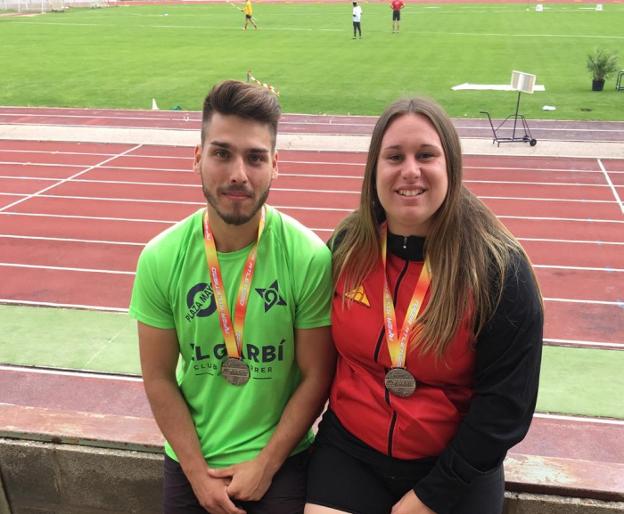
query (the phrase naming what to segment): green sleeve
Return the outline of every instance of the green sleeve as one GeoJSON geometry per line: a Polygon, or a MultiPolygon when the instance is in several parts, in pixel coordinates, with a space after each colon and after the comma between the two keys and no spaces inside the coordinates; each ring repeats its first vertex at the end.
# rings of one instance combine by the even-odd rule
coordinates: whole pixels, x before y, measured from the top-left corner
{"type": "Polygon", "coordinates": [[[330,325],[331,300],[333,291],[331,261],[331,253],[325,245],[321,245],[306,254],[306,261],[298,264],[296,268],[295,284],[296,288],[295,292],[296,298],[295,328],[302,329],[321,327],[330,325]]]}
{"type": "Polygon", "coordinates": [[[175,328],[174,316],[167,292],[167,287],[163,280],[168,274],[158,269],[157,252],[148,244],[139,257],[129,310],[130,316],[143,323],[157,328],[166,329],[175,328]]]}

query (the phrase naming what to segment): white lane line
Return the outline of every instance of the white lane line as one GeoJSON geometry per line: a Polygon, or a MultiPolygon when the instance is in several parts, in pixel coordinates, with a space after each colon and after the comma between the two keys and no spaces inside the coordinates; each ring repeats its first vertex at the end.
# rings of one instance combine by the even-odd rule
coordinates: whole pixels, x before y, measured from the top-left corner
{"type": "MultiPolygon", "coordinates": [[[[602,174],[601,170],[577,170],[565,168],[537,168],[505,166],[464,166],[464,171],[473,170],[473,171],[500,172],[508,171],[513,172],[523,172],[527,173],[536,172],[558,172],[576,174],[580,173],[589,174],[602,174]]],[[[308,165],[323,165],[361,167],[363,172],[365,163],[342,162],[330,161],[314,161],[290,160],[280,159],[279,164],[308,165]]],[[[180,168],[162,168],[138,166],[106,166],[106,169],[123,170],[134,170],[156,172],[174,172],[193,173],[191,166],[180,168]]],[[[0,161],[0,165],[44,167],[48,166],[53,167],[82,167],[81,165],[60,163],[35,163],[19,161],[0,161]]],[[[175,156],[147,155],[126,155],[125,158],[135,158],[139,160],[143,158],[158,159],[178,159],[192,161],[192,158],[175,156]]],[[[624,171],[613,171],[609,173],[624,174],[624,171]]],[[[301,176],[314,176],[310,174],[301,174],[301,176]]],[[[319,176],[329,176],[320,174],[319,176]]],[[[359,178],[364,175],[358,175],[359,178]]]]}
{"type": "Polygon", "coordinates": [[[603,173],[608,185],[611,189],[614,196],[619,206],[622,213],[624,214],[624,205],[620,197],[616,188],[612,182],[608,173],[600,158],[598,158],[597,161],[603,173]]]}
{"type": "Polygon", "coordinates": [[[52,266],[42,265],[35,265],[15,263],[10,263],[0,262],[0,267],[11,267],[18,268],[39,269],[61,271],[69,271],[73,272],[94,273],[111,274],[120,275],[126,275],[133,276],[136,272],[125,271],[121,271],[102,269],[79,268],[71,267],[52,266]]]}
{"type": "Polygon", "coordinates": [[[544,413],[538,413],[536,412],[533,417],[547,420],[568,421],[597,424],[624,426],[624,420],[608,418],[584,417],[579,416],[559,415],[544,413]]]}
{"type": "MultiPolygon", "coordinates": [[[[78,272],[89,273],[97,273],[123,275],[133,276],[136,273],[128,271],[121,271],[105,269],[92,269],[86,268],[66,267],[28,264],[0,262],[0,267],[12,267],[32,269],[38,269],[60,271],[78,272]]],[[[620,301],[610,301],[582,299],[550,298],[546,297],[542,299],[546,302],[572,303],[583,304],[602,305],[624,307],[624,302],[620,301]]],[[[121,244],[113,242],[104,242],[98,241],[98,243],[113,244],[121,244]]],[[[138,246],[145,246],[141,243],[129,243],[138,246]]],[[[329,231],[329,229],[320,229],[324,231],[329,231]]],[[[595,271],[607,271],[605,270],[592,270],[595,271]]],[[[533,267],[540,267],[538,264],[533,267]]],[[[44,240],[49,238],[40,238],[44,240]]]]}
{"type": "MultiPolygon", "coordinates": [[[[50,241],[56,241],[99,244],[122,245],[143,245],[146,243],[119,241],[97,240],[74,238],[68,238],[44,236],[9,234],[4,234],[0,233],[0,238],[28,239],[50,241]]],[[[624,242],[613,242],[581,240],[568,240],[541,238],[516,238],[520,241],[532,241],[552,243],[586,244],[593,245],[613,245],[624,246],[624,242]]],[[[311,230],[319,232],[332,232],[334,228],[327,228],[309,227],[311,230]]],[[[89,219],[94,219],[86,216],[80,218],[89,219]]],[[[123,221],[129,221],[124,219],[123,221]]]]}
{"type": "Polygon", "coordinates": [[[554,221],[586,223],[607,223],[624,224],[624,220],[599,219],[587,218],[574,218],[552,217],[526,216],[502,215],[497,215],[497,218],[502,219],[515,219],[519,220],[542,221],[554,221]]]}
{"type": "Polygon", "coordinates": [[[516,237],[520,241],[540,242],[557,243],[581,244],[604,245],[624,245],[624,242],[603,241],[595,240],[594,241],[588,240],[574,240],[560,239],[542,238],[538,238],[516,237]]]}
{"type": "Polygon", "coordinates": [[[480,199],[496,200],[517,201],[544,202],[570,202],[587,204],[590,203],[595,203],[612,204],[617,202],[613,200],[596,200],[565,198],[546,198],[524,197],[502,196],[490,196],[476,195],[480,199]]]}
{"type": "MultiPolygon", "coordinates": [[[[108,198],[104,197],[99,197],[72,195],[66,195],[44,194],[36,193],[27,197],[29,198],[36,195],[38,198],[55,199],[65,199],[99,201],[113,201],[137,203],[158,203],[188,205],[205,205],[205,202],[175,200],[155,199],[126,198],[112,197],[108,198]]],[[[605,204],[611,204],[618,203],[614,200],[589,200],[565,198],[558,199],[548,198],[505,197],[493,196],[482,196],[478,195],[478,199],[517,201],[548,202],[564,202],[586,204],[590,203],[605,204]]],[[[271,188],[271,192],[280,192],[284,193],[297,192],[310,192],[340,194],[359,194],[359,191],[339,191],[317,190],[285,188],[271,188]]],[[[309,207],[300,207],[298,206],[294,208],[326,210],[329,208],[309,207]]],[[[24,196],[24,193],[1,193],[8,196],[24,196]]],[[[8,207],[0,208],[0,212],[8,207]]],[[[49,189],[55,186],[50,186],[49,189]]]]}
{"type": "Polygon", "coordinates": [[[0,234],[0,238],[34,240],[47,241],[70,242],[75,243],[98,244],[130,246],[143,246],[147,243],[119,241],[96,240],[69,238],[38,236],[32,236],[8,234],[0,234]]]}
{"type": "MultiPolygon", "coordinates": [[[[540,186],[571,187],[580,187],[609,188],[609,184],[581,183],[555,182],[506,181],[488,180],[463,180],[463,183],[478,184],[515,185],[540,186]]],[[[72,179],[71,183],[118,184],[177,187],[187,187],[198,188],[202,186],[198,183],[156,182],[143,180],[139,181],[111,179],[72,179]]],[[[309,178],[346,180],[351,179],[361,180],[362,176],[320,175],[322,174],[312,175],[279,173],[280,177],[290,177],[309,178]]],[[[12,175],[0,175],[0,179],[17,180],[57,181],[59,177],[22,176],[12,175]]],[[[344,191],[349,194],[360,194],[360,189],[344,191]]],[[[309,189],[289,189],[293,191],[316,191],[309,189]]],[[[331,192],[331,190],[320,190],[322,193],[326,191],[331,192]]],[[[273,187],[272,190],[280,188],[273,187]]]]}
{"type": "Polygon", "coordinates": [[[99,306],[80,304],[63,303],[55,302],[33,301],[20,299],[0,298],[0,304],[25,305],[68,308],[83,309],[119,313],[128,313],[128,309],[124,308],[105,306],[99,306]]]}
{"type": "Polygon", "coordinates": [[[111,157],[95,165],[89,167],[71,176],[61,180],[35,193],[29,195],[14,202],[0,208],[0,212],[4,211],[37,196],[43,196],[43,193],[53,188],[71,180],[84,174],[95,168],[99,167],[115,159],[139,148],[144,145],[139,144],[123,152],[111,157]]]}
{"type": "Polygon", "coordinates": [[[602,349],[623,350],[624,348],[624,342],[620,343],[604,342],[590,341],[580,340],[564,339],[548,338],[544,338],[543,342],[551,346],[564,346],[587,347],[597,347],[602,349]]]}
{"type": "MultiPolygon", "coordinates": [[[[0,215],[13,216],[42,217],[66,219],[77,219],[107,221],[118,221],[144,223],[174,224],[181,220],[159,220],[139,218],[105,217],[46,213],[12,212],[0,212],[0,215]]],[[[535,221],[544,221],[548,222],[553,221],[580,223],[624,224],[624,221],[620,220],[589,219],[550,217],[535,217],[498,215],[498,219],[511,219],[535,221]]],[[[354,209],[342,209],[318,207],[317,208],[289,206],[282,206],[271,204],[273,206],[284,211],[294,211],[299,210],[308,211],[313,210],[325,212],[326,211],[345,212],[350,213],[354,209]]]]}
{"type": "Polygon", "coordinates": [[[609,268],[587,267],[575,266],[553,265],[543,265],[532,263],[533,268],[548,269],[555,269],[559,270],[563,269],[565,270],[588,271],[596,271],[617,272],[624,272],[624,268],[609,268]]]}
{"type": "Polygon", "coordinates": [[[138,376],[111,374],[107,374],[100,372],[89,372],[44,368],[33,367],[0,365],[0,371],[4,371],[24,373],[39,374],[76,377],[87,378],[93,378],[107,380],[111,380],[133,382],[142,382],[142,378],[138,376]]]}
{"type": "Polygon", "coordinates": [[[546,302],[572,303],[584,304],[601,305],[606,305],[619,307],[624,308],[624,301],[606,301],[600,300],[580,299],[576,299],[554,298],[545,297],[542,299],[546,302]]]}
{"type": "Polygon", "coordinates": [[[11,216],[42,217],[48,218],[71,219],[87,220],[110,221],[116,221],[138,223],[150,223],[172,225],[181,220],[159,220],[136,218],[105,217],[78,215],[68,215],[45,213],[34,213],[4,212],[0,212],[0,215],[11,216]]]}

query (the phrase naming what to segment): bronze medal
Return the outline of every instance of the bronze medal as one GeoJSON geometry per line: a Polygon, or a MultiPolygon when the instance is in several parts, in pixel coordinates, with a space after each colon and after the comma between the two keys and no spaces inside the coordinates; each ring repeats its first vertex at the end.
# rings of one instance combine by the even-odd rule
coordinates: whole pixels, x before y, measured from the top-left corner
{"type": "Polygon", "coordinates": [[[412,395],[416,388],[416,381],[414,377],[407,369],[396,367],[391,369],[386,373],[385,380],[385,387],[392,393],[400,397],[408,397],[412,395]]]}
{"type": "Polygon", "coordinates": [[[250,377],[250,372],[247,364],[240,359],[236,358],[228,357],[223,363],[221,367],[221,372],[224,378],[231,384],[237,386],[246,384],[250,377]]]}

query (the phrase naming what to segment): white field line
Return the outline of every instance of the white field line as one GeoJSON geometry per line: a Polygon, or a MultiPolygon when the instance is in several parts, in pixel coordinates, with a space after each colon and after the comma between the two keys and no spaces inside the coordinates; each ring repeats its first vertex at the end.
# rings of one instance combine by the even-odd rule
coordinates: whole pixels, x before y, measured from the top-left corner
{"type": "MultiPolygon", "coordinates": [[[[87,372],[63,370],[58,370],[47,368],[43,368],[19,366],[14,366],[0,365],[0,371],[10,371],[22,373],[41,374],[47,375],[64,376],[79,377],[84,378],[122,381],[133,382],[142,382],[142,378],[137,376],[111,374],[107,374],[99,372],[87,372]]],[[[61,306],[56,304],[51,304],[54,306],[61,306]]]]}
{"type": "Polygon", "coordinates": [[[624,420],[605,418],[587,417],[577,416],[557,415],[545,413],[535,413],[533,417],[547,420],[568,421],[599,424],[610,425],[624,426],[624,420]]]}
{"type": "Polygon", "coordinates": [[[624,214],[624,206],[616,188],[613,184],[610,178],[609,174],[603,164],[601,159],[596,159],[603,173],[608,185],[611,189],[614,196],[619,206],[622,213],[624,214]]]}
{"type": "Polygon", "coordinates": [[[624,343],[601,342],[593,341],[575,340],[565,339],[543,338],[543,344],[551,346],[570,346],[596,348],[610,350],[624,350],[624,343]]]}
{"type": "Polygon", "coordinates": [[[0,208],[0,212],[5,211],[36,196],[42,196],[42,194],[51,189],[62,184],[80,176],[95,168],[99,167],[114,159],[130,152],[136,150],[143,145],[139,144],[121,153],[111,157],[95,165],[89,167],[71,176],[61,180],[35,193],[29,195],[14,202],[0,208]]]}
{"type": "MultiPolygon", "coordinates": [[[[543,39],[553,38],[570,39],[594,39],[617,40],[624,39],[624,36],[617,35],[591,34],[550,34],[528,33],[502,33],[468,32],[428,31],[420,31],[419,34],[424,34],[438,36],[460,36],[467,37],[520,38],[543,39]]],[[[200,30],[225,31],[229,32],[238,30],[232,27],[201,25],[160,25],[138,24],[136,28],[142,28],[162,30],[200,30]]],[[[104,27],[116,27],[116,25],[108,23],[90,23],[70,22],[48,21],[24,21],[20,20],[20,24],[56,26],[68,26],[91,27],[95,26],[104,27]]],[[[343,32],[343,29],[333,28],[309,28],[285,26],[263,27],[263,31],[290,32],[343,32]]]]}

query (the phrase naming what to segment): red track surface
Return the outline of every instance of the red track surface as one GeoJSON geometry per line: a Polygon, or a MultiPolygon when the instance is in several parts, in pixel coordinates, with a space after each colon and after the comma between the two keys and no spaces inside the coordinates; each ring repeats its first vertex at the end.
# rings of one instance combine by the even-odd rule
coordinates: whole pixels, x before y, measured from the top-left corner
{"type": "MultiPolygon", "coordinates": [[[[104,144],[0,141],[0,274],[0,301],[44,303],[126,309],[137,257],[144,243],[159,232],[203,206],[203,200],[197,177],[190,171],[192,161],[190,148],[104,144]]],[[[466,158],[466,182],[469,188],[482,198],[523,243],[535,266],[546,301],[546,341],[605,343],[624,350],[623,296],[624,286],[624,215],[614,193],[624,198],[624,160],[603,160],[604,173],[597,159],[493,157],[479,156],[466,158]]],[[[365,155],[358,153],[284,151],[280,153],[280,176],[274,183],[269,202],[316,230],[326,240],[337,222],[357,205],[365,155]]]]}

